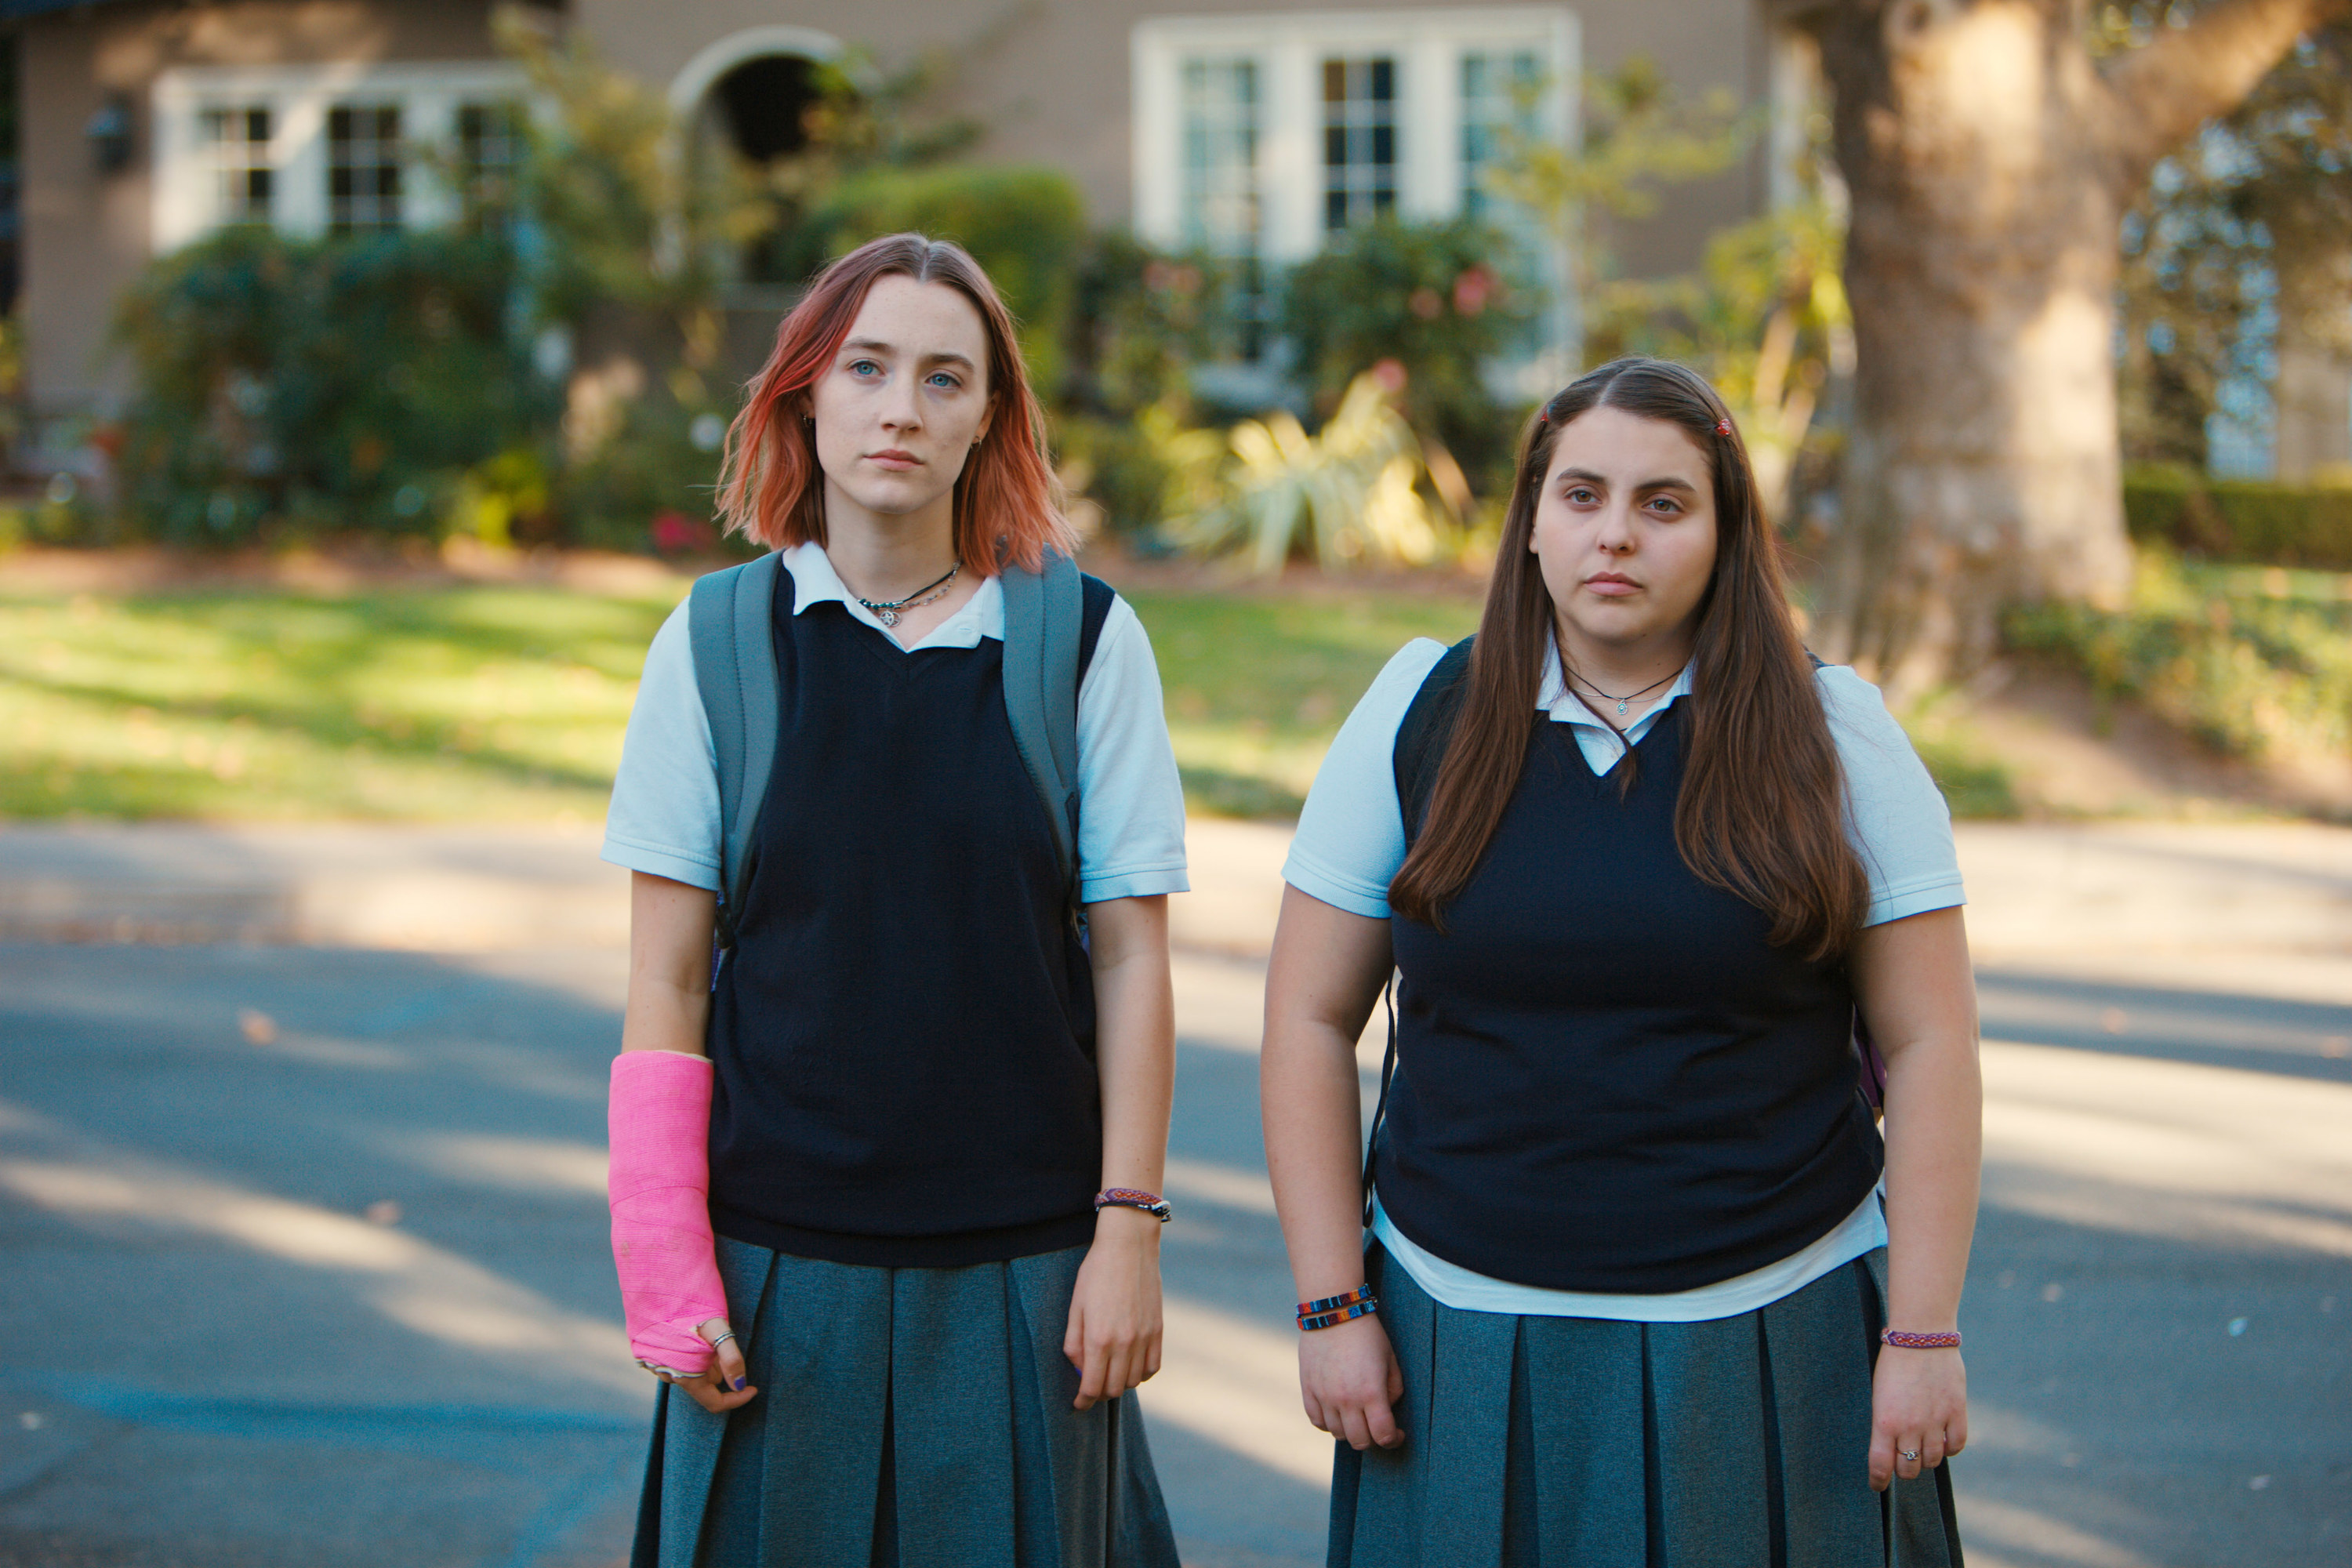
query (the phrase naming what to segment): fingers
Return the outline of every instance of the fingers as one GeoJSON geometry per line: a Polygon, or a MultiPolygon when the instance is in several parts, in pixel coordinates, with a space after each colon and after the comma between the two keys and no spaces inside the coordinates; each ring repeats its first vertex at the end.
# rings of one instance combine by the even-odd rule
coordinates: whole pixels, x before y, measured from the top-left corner
{"type": "Polygon", "coordinates": [[[1116,1399],[1155,1374],[1160,1368],[1161,1334],[1157,1325],[1149,1331],[1087,1327],[1074,1311],[1072,1327],[1065,1341],[1064,1352],[1080,1373],[1081,1382],[1073,1407],[1082,1411],[1103,1399],[1116,1399]]]}
{"type": "Polygon", "coordinates": [[[714,1347],[716,1385],[728,1392],[745,1392],[749,1390],[747,1366],[738,1341],[726,1318],[713,1318],[698,1326],[697,1332],[714,1347]]]}
{"type": "Polygon", "coordinates": [[[1354,1450],[1361,1452],[1372,1446],[1372,1436],[1364,1408],[1360,1405],[1349,1405],[1341,1411],[1341,1426],[1336,1436],[1348,1442],[1354,1450]]]}
{"type": "Polygon", "coordinates": [[[1884,1492],[1890,1486],[1895,1471],[1895,1441],[1893,1434],[1882,1427],[1874,1426],[1868,1455],[1869,1483],[1873,1490],[1884,1492]]]}
{"type": "Polygon", "coordinates": [[[1392,1407],[1389,1401],[1382,1399],[1368,1403],[1365,1407],[1366,1424],[1370,1439],[1381,1448],[1394,1448],[1403,1442],[1403,1434],[1396,1422],[1392,1407]]]}

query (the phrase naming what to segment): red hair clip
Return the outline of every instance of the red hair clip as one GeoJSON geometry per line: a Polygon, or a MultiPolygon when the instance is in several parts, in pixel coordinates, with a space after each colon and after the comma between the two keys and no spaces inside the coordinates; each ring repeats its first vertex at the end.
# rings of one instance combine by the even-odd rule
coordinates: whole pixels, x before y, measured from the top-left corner
{"type": "Polygon", "coordinates": [[[1729,418],[1726,417],[1718,420],[1715,426],[1716,433],[1724,437],[1730,437],[1733,433],[1733,426],[1729,418]]]}

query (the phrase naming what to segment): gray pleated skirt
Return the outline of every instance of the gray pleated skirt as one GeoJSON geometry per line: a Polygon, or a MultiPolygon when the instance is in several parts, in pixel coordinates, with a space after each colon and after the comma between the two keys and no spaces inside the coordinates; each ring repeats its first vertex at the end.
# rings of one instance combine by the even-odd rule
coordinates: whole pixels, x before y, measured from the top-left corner
{"type": "Polygon", "coordinates": [[[1085,1247],[970,1268],[892,1269],[818,1262],[719,1238],[718,1262],[757,1399],[722,1416],[665,1386],[658,1398],[632,1568],[1179,1568],[1171,1531],[1151,1464],[1136,1394],[1074,1411],[1079,1376],[1061,1353],[1069,1303],[1085,1247]]]}
{"type": "Polygon", "coordinates": [[[1337,1449],[1328,1563],[1334,1568],[1961,1568],[1948,1464],[1876,1494],[1867,1485],[1873,1355],[1883,1321],[1883,1248],[1753,1312],[1706,1322],[1656,1324],[1463,1311],[1435,1302],[1376,1246],[1367,1260],[1407,1391],[1398,1414],[1407,1439],[1396,1451],[1337,1449]]]}

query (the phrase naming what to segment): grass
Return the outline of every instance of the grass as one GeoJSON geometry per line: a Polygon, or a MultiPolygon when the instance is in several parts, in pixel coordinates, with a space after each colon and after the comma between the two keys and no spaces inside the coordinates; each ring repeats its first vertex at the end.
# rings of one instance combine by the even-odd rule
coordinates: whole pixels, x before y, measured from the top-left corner
{"type": "Polygon", "coordinates": [[[481,587],[329,597],[276,592],[0,602],[0,815],[16,817],[594,820],[601,817],[646,643],[684,585],[664,595],[635,597],[525,588],[481,587]]]}
{"type": "Polygon", "coordinates": [[[1138,593],[1130,599],[1152,639],[1162,679],[1171,735],[1192,808],[1234,816],[1296,816],[1331,737],[1387,659],[1413,637],[1430,637],[1451,644],[1475,628],[1478,605],[1467,600],[1370,595],[1286,598],[1205,594],[1138,593]]]}
{"type": "MultiPolygon", "coordinates": [[[[124,596],[0,597],[0,817],[593,821],[601,818],[646,644],[686,584],[667,582],[632,594],[501,585],[387,589],[341,596],[271,589],[124,596]]],[[[1250,817],[1295,815],[1332,735],[1383,662],[1414,636],[1454,641],[1474,627],[1477,606],[1465,598],[1328,590],[1305,596],[1142,590],[1129,596],[1153,639],[1189,804],[1196,810],[1250,817]]],[[[2126,612],[2039,611],[2011,629],[2022,644],[2076,662],[2115,696],[2146,702],[2222,749],[2252,753],[2274,742],[2342,747],[2352,702],[2352,578],[2248,568],[2199,568],[2157,560],[2126,612]]],[[[1963,704],[1927,702],[1905,721],[1958,816],[2013,816],[2019,808],[2007,769],[1971,735],[1963,704]]]]}
{"type": "MultiPolygon", "coordinates": [[[[686,584],[631,595],[506,585],[391,590],[341,596],[272,591],[0,600],[0,817],[596,821],[602,815],[646,643],[686,584]]],[[[1298,599],[1140,593],[1134,600],[1158,650],[1187,799],[1197,809],[1239,816],[1295,815],[1331,735],[1385,659],[1413,635],[1455,639],[1475,623],[1475,606],[1461,601],[1372,595],[1298,599]]]]}

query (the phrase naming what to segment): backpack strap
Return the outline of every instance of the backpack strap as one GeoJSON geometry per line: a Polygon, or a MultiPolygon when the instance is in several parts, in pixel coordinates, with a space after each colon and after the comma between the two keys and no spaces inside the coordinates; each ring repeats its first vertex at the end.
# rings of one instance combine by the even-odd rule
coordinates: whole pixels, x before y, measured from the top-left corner
{"type": "Polygon", "coordinates": [[[735,925],[754,857],[753,836],[773,760],[779,719],[779,680],[772,637],[772,604],[780,570],[780,555],[772,552],[751,562],[704,575],[693,584],[689,604],[689,637],[699,691],[712,736],[720,798],[722,870],[716,939],[721,951],[734,946],[735,925]]]}
{"type": "Polygon", "coordinates": [[[1465,683],[1475,636],[1451,647],[1425,678],[1401,722],[1391,756],[1399,802],[1409,845],[1417,837],[1465,691],[1465,683]]]}
{"type": "Polygon", "coordinates": [[[1006,710],[1015,745],[1046,810],[1068,902],[1075,911],[1078,887],[1076,833],[1079,800],[1076,710],[1087,605],[1081,574],[1068,556],[1048,550],[1038,573],[1007,565],[1002,575],[1004,615],[1003,679],[1006,710]]]}

